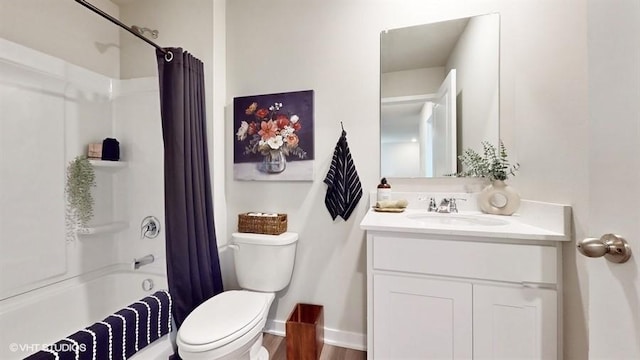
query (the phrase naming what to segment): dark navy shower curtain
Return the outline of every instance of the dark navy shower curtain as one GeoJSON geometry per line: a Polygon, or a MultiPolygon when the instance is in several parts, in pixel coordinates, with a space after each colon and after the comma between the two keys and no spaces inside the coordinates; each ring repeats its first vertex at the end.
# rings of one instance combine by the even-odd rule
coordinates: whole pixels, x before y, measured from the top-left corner
{"type": "Polygon", "coordinates": [[[215,233],[206,134],[205,98],[204,87],[204,70],[202,62],[180,48],[167,48],[173,55],[173,60],[167,61],[164,54],[157,51],[160,91],[161,112],[164,147],[164,169],[167,273],[170,293],[173,299],[173,313],[175,322],[179,327],[190,312],[207,299],[223,291],[221,274],[215,233]]]}

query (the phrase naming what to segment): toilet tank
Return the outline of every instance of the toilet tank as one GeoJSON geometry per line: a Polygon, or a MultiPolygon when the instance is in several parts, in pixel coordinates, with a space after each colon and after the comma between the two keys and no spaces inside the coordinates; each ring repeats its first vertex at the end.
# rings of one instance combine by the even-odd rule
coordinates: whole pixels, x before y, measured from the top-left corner
{"type": "Polygon", "coordinates": [[[268,235],[248,233],[232,233],[232,240],[236,273],[239,285],[244,289],[265,292],[275,292],[283,289],[289,284],[293,271],[298,233],[286,232],[279,235],[268,235]]]}

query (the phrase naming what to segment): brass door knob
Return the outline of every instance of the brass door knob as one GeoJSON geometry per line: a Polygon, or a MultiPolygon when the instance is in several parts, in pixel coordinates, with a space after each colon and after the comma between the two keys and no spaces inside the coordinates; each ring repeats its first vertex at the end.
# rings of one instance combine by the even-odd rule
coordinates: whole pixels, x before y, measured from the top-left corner
{"type": "Polygon", "coordinates": [[[604,256],[608,260],[615,263],[623,263],[629,260],[632,254],[631,249],[625,239],[615,234],[606,234],[599,238],[588,238],[578,242],[577,247],[580,253],[588,257],[600,257],[604,256]]]}

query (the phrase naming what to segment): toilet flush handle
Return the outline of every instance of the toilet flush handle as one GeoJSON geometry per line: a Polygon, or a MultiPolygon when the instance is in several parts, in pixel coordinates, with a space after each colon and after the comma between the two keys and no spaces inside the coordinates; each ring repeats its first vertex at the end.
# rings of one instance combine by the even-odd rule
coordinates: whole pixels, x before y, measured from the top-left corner
{"type": "Polygon", "coordinates": [[[227,246],[235,251],[239,251],[240,249],[238,245],[234,244],[230,244],[227,246]]]}

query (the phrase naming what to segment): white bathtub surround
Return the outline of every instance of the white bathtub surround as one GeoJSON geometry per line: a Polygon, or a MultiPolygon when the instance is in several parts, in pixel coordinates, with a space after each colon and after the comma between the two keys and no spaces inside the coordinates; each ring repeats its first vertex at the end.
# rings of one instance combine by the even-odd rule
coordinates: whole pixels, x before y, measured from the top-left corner
{"type": "MultiPolygon", "coordinates": [[[[2,199],[0,234],[0,299],[52,282],[117,263],[117,252],[112,243],[102,241],[66,246],[64,223],[64,185],[66,164],[77,155],[86,153],[85,145],[111,134],[111,117],[110,100],[111,79],[9,41],[0,38],[0,108],[1,128],[0,154],[20,154],[20,156],[1,156],[3,170],[0,179],[0,195],[2,199]],[[19,272],[21,277],[10,276],[19,272]]],[[[111,216],[111,195],[107,192],[94,192],[95,202],[105,205],[95,209],[95,222],[111,216]]],[[[97,181],[104,187],[110,187],[109,178],[104,181],[98,176],[97,181]]]]}
{"type": "Polygon", "coordinates": [[[155,76],[114,82],[114,91],[117,95],[113,101],[114,135],[121,142],[122,156],[128,161],[128,167],[119,173],[115,187],[116,201],[114,205],[116,212],[129,219],[130,227],[118,234],[118,258],[126,261],[152,253],[157,260],[150,266],[164,271],[166,267],[165,246],[165,234],[166,224],[164,214],[164,174],[163,151],[158,80],[155,76]],[[155,239],[141,239],[142,220],[148,216],[155,216],[160,221],[161,231],[155,239]]]}
{"type": "Polygon", "coordinates": [[[140,222],[146,215],[154,215],[164,222],[162,166],[162,151],[157,78],[134,79],[125,81],[109,78],[7,40],[0,39],[0,137],[0,152],[4,154],[21,153],[20,157],[2,156],[2,169],[14,169],[0,176],[0,196],[3,200],[0,219],[0,299],[5,298],[119,263],[129,264],[133,259],[153,252],[157,261],[150,266],[155,271],[164,272],[164,234],[153,240],[140,240],[140,222]],[[87,144],[100,142],[107,137],[116,137],[121,143],[122,162],[95,162],[97,187],[93,189],[95,215],[88,228],[73,241],[65,244],[64,215],[64,171],[69,160],[87,152],[87,144]],[[20,277],[10,275],[19,272],[20,277]]]}
{"type": "MultiPolygon", "coordinates": [[[[103,319],[110,314],[161,289],[167,289],[166,277],[162,274],[152,273],[142,271],[130,272],[123,266],[115,266],[76,277],[4,300],[0,304],[0,358],[9,360],[14,359],[21,359],[31,353],[41,350],[34,347],[27,346],[24,351],[10,352],[9,344],[51,344],[83,328],[103,319]],[[148,291],[142,290],[142,282],[148,279],[155,285],[148,291]]],[[[163,346],[171,348],[168,336],[163,346]]],[[[159,339],[158,347],[164,341],[159,339]]]]}
{"type": "MultiPolygon", "coordinates": [[[[164,221],[164,208],[162,184],[161,133],[152,131],[160,122],[156,78],[122,81],[106,77],[4,39],[0,39],[0,132],[1,154],[21,153],[20,158],[2,157],[2,168],[15,170],[2,173],[0,179],[2,204],[0,222],[0,303],[0,359],[24,358],[25,352],[10,353],[9,344],[35,344],[52,343],[143,297],[142,282],[147,276],[166,289],[166,278],[149,273],[165,274],[164,235],[152,240],[140,240],[140,222],[146,215],[154,215],[164,221]],[[95,215],[87,234],[79,234],[76,241],[65,243],[64,222],[64,172],[68,161],[87,151],[86,144],[100,142],[107,137],[116,137],[121,141],[122,159],[128,165],[116,168],[96,162],[95,215]],[[114,269],[133,268],[133,259],[153,253],[156,261],[129,275],[122,273],[106,275],[114,269]]],[[[172,352],[168,335],[142,351],[140,359],[166,357],[172,352]]],[[[32,353],[40,349],[27,347],[32,353]]]]}

